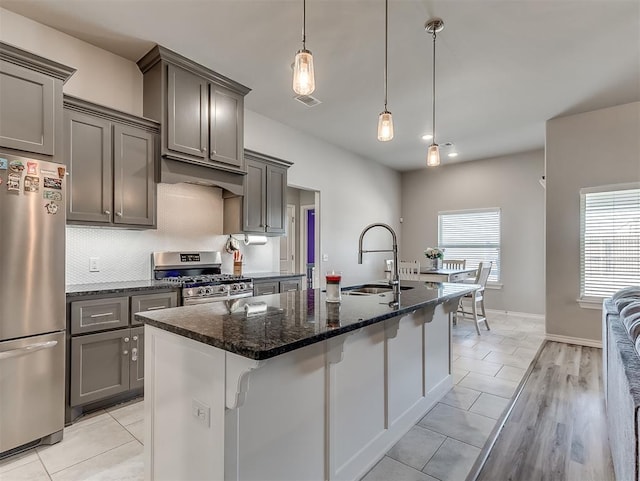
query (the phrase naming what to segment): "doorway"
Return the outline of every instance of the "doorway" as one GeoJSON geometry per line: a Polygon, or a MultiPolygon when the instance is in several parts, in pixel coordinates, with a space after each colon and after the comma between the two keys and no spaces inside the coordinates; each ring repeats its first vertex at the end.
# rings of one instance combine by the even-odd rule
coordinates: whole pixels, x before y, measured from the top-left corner
{"type": "Polygon", "coordinates": [[[281,269],[285,267],[291,269],[289,273],[305,274],[307,288],[313,288],[319,286],[319,274],[318,263],[320,248],[319,207],[320,197],[319,191],[289,186],[287,190],[287,239],[282,238],[280,243],[281,249],[281,269]]]}

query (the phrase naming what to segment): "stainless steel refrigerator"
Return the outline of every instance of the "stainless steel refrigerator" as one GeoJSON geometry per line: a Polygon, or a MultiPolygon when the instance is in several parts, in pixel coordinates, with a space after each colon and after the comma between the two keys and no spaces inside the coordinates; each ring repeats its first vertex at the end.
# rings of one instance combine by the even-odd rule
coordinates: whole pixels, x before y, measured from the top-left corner
{"type": "Polygon", "coordinates": [[[65,323],[65,167],[59,164],[11,155],[0,151],[0,454],[39,439],[49,443],[59,441],[64,427],[65,323]]]}

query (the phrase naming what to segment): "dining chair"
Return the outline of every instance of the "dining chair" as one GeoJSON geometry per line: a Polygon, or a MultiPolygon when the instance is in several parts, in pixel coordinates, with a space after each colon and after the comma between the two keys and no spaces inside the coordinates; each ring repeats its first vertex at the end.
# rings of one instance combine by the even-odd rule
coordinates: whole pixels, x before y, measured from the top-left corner
{"type": "Polygon", "coordinates": [[[420,268],[420,264],[418,260],[414,261],[398,261],[398,272],[400,280],[419,280],[420,268]]]}
{"type": "Polygon", "coordinates": [[[484,322],[488,331],[490,328],[486,316],[484,301],[484,293],[486,285],[492,266],[492,261],[484,261],[479,264],[476,277],[473,283],[481,286],[480,288],[464,296],[460,300],[459,307],[456,313],[456,319],[460,318],[469,320],[473,320],[476,328],[477,334],[480,335],[479,323],[484,322]],[[480,314],[478,313],[480,307],[480,314]]]}
{"type": "Polygon", "coordinates": [[[446,269],[465,269],[466,265],[466,260],[452,259],[443,259],[443,268],[446,269]]]}

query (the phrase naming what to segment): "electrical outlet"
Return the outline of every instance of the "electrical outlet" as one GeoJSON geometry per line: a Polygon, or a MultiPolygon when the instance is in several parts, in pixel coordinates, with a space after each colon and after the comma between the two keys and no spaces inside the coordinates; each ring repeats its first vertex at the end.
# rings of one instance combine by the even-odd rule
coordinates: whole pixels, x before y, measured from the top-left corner
{"type": "Polygon", "coordinates": [[[323,262],[327,262],[329,259],[329,258],[328,254],[323,254],[322,258],[323,262]]]}
{"type": "Polygon", "coordinates": [[[192,415],[197,419],[199,423],[208,428],[210,427],[210,407],[194,399],[192,401],[192,415]]]}
{"type": "Polygon", "coordinates": [[[98,272],[100,271],[99,262],[100,258],[98,257],[90,257],[89,262],[89,271],[92,272],[98,272]]]}

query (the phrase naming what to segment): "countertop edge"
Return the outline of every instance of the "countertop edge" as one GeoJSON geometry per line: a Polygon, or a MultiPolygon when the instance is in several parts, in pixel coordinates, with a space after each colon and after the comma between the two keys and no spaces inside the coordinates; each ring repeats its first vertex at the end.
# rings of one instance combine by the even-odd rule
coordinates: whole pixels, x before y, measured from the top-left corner
{"type": "Polygon", "coordinates": [[[267,350],[256,350],[241,348],[235,345],[210,336],[177,326],[145,317],[145,312],[135,313],[135,319],[149,325],[181,336],[199,342],[254,360],[266,360],[343,334],[396,317],[407,314],[431,305],[437,305],[463,296],[474,291],[478,286],[473,284],[469,284],[454,294],[445,294],[435,299],[431,299],[367,319],[356,322],[327,331],[275,348],[267,350]]]}

